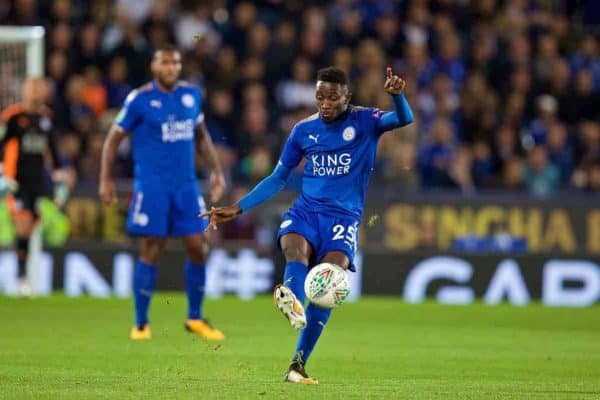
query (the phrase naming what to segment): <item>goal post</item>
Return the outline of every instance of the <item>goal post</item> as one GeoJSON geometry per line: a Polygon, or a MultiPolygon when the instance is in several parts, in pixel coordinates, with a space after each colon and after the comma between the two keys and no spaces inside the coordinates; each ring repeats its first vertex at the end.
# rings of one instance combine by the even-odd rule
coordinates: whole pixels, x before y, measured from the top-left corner
{"type": "Polygon", "coordinates": [[[0,26],[0,108],[3,108],[19,100],[20,94],[20,85],[25,78],[29,76],[44,76],[44,43],[45,29],[41,26],[0,26]]]}
{"type": "MultiPolygon", "coordinates": [[[[44,76],[44,43],[45,29],[40,26],[0,26],[0,110],[19,101],[21,96],[20,87],[27,76],[44,76]]],[[[43,293],[40,287],[40,269],[42,246],[42,230],[38,222],[31,235],[29,245],[29,252],[26,264],[26,272],[28,281],[27,285],[20,285],[17,291],[21,291],[21,294],[33,295],[43,293]]]]}

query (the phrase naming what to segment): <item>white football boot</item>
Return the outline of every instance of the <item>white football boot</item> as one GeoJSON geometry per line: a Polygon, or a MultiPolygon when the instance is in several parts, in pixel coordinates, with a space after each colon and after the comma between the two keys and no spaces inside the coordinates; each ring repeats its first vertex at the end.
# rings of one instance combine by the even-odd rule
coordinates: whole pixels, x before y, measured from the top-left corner
{"type": "Polygon", "coordinates": [[[306,327],[307,322],[303,306],[290,289],[280,283],[276,287],[273,294],[276,307],[280,310],[290,323],[295,330],[300,330],[306,327]]]}
{"type": "Polygon", "coordinates": [[[304,364],[299,362],[293,362],[284,376],[284,381],[293,383],[304,384],[309,384],[311,385],[318,384],[318,380],[313,378],[309,377],[304,368],[304,364]]]}

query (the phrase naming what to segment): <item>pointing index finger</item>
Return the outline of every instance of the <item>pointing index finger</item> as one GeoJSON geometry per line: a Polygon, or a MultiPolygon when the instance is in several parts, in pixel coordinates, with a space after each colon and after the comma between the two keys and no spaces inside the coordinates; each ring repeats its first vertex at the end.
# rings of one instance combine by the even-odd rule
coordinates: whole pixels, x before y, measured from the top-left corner
{"type": "Polygon", "coordinates": [[[392,69],[391,67],[387,67],[386,70],[386,74],[388,79],[392,78],[393,74],[392,69]]]}
{"type": "Polygon", "coordinates": [[[198,218],[202,218],[212,216],[216,211],[216,210],[213,206],[210,210],[206,210],[206,211],[198,215],[198,218]]]}

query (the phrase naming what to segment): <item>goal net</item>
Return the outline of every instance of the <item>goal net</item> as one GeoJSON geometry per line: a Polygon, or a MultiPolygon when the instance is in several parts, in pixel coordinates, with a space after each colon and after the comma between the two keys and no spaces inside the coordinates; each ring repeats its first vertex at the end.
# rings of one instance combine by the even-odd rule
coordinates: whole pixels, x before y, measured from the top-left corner
{"type": "Polygon", "coordinates": [[[5,26],[0,26],[0,110],[20,100],[20,90],[21,84],[27,76],[42,76],[44,73],[44,28],[40,26],[21,27],[5,26]]]}

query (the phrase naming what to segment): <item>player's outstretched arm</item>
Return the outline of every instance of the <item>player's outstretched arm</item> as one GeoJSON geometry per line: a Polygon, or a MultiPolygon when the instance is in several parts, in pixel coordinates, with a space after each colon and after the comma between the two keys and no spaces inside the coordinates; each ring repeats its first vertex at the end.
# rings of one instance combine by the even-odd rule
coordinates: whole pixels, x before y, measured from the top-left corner
{"type": "Polygon", "coordinates": [[[391,112],[385,112],[377,122],[377,128],[379,132],[383,132],[407,125],[413,122],[414,116],[412,111],[405,97],[403,92],[406,82],[397,75],[393,74],[391,67],[386,67],[386,81],[384,85],[384,90],[391,95],[394,104],[395,110],[391,112]]]}
{"type": "Polygon", "coordinates": [[[272,197],[283,189],[286,185],[291,172],[300,162],[303,156],[302,150],[299,145],[296,139],[297,125],[292,131],[288,138],[281,155],[280,160],[272,173],[258,184],[246,196],[239,200],[237,204],[226,207],[214,208],[200,215],[200,217],[210,216],[210,225],[213,229],[217,229],[218,224],[232,219],[243,212],[246,212],[272,197]]]}
{"type": "Polygon", "coordinates": [[[115,124],[111,128],[104,143],[102,151],[101,160],[99,192],[100,197],[103,202],[108,205],[115,203],[117,199],[115,186],[111,176],[110,170],[115,160],[118,148],[120,143],[127,134],[122,127],[115,124]]]}
{"type": "Polygon", "coordinates": [[[210,216],[210,225],[213,229],[217,229],[217,224],[225,222],[233,219],[242,213],[246,212],[269,199],[282,190],[286,185],[287,181],[292,169],[284,166],[280,161],[271,174],[259,183],[244,197],[236,204],[226,207],[213,208],[199,216],[202,217],[210,216]]]}
{"type": "Polygon", "coordinates": [[[202,121],[197,128],[198,133],[197,138],[201,156],[207,161],[210,169],[210,199],[211,203],[215,203],[220,200],[224,193],[226,188],[225,180],[216,150],[204,121],[202,121]]]}

